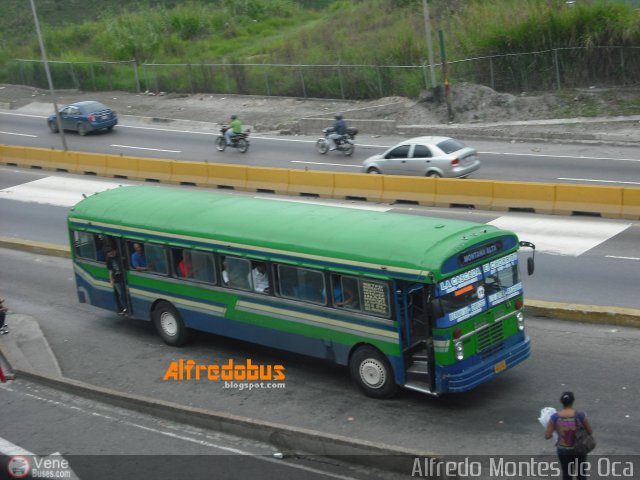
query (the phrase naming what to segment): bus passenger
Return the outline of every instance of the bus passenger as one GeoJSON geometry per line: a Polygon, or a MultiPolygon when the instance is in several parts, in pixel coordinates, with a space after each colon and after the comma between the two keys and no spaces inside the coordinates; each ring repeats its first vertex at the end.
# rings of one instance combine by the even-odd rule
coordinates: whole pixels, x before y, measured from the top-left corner
{"type": "Polygon", "coordinates": [[[222,265],[222,282],[224,286],[228,286],[229,282],[229,278],[228,263],[226,260],[223,260],[222,265]]]}
{"type": "Polygon", "coordinates": [[[124,277],[122,267],[117,250],[113,247],[108,247],[107,250],[106,266],[109,273],[109,280],[114,290],[115,297],[118,311],[118,314],[125,315],[128,313],[124,277]]]}
{"type": "Polygon", "coordinates": [[[270,292],[270,287],[266,263],[262,262],[256,262],[254,267],[251,273],[253,287],[255,292],[269,294],[270,292]]]}
{"type": "Polygon", "coordinates": [[[193,268],[189,252],[183,249],[182,258],[178,265],[178,270],[181,277],[188,278],[193,278],[193,268]]]}
{"type": "Polygon", "coordinates": [[[142,245],[139,243],[133,243],[134,251],[131,256],[131,267],[135,270],[140,271],[144,271],[148,270],[146,259],[144,254],[142,245]]]}

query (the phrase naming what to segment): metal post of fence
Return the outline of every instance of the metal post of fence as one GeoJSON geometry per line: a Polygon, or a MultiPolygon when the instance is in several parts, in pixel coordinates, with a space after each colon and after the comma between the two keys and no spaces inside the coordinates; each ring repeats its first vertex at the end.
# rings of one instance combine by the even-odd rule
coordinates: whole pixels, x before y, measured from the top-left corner
{"type": "Polygon", "coordinates": [[[96,79],[95,78],[94,64],[92,63],[89,64],[90,68],[90,72],[91,82],[93,87],[93,91],[97,91],[96,79]]]}
{"type": "Polygon", "coordinates": [[[379,66],[376,65],[376,70],[378,82],[379,93],[379,97],[382,98],[384,96],[383,93],[382,80],[379,66]]]}
{"type": "Polygon", "coordinates": [[[191,94],[194,94],[194,90],[192,73],[191,64],[187,64],[188,80],[189,80],[190,90],[191,94]]]}
{"type": "Polygon", "coordinates": [[[264,61],[262,65],[263,69],[263,73],[265,81],[267,96],[271,96],[270,89],[270,87],[268,77],[268,73],[267,68],[268,68],[265,64],[265,62],[264,61]]]}
{"type": "Polygon", "coordinates": [[[299,68],[299,74],[301,82],[302,89],[304,98],[307,98],[306,91],[306,89],[304,79],[304,75],[302,71],[302,67],[300,65],[299,68]]]}
{"type": "Polygon", "coordinates": [[[225,59],[225,63],[223,65],[223,70],[225,78],[227,93],[232,93],[231,91],[229,78],[227,68],[227,64],[225,59]]]}
{"type": "Polygon", "coordinates": [[[133,67],[134,75],[136,86],[136,93],[140,93],[141,89],[140,86],[140,81],[138,71],[137,63],[135,59],[131,61],[133,67]]]}
{"type": "Polygon", "coordinates": [[[338,60],[338,82],[340,82],[340,95],[342,95],[342,99],[344,100],[344,83],[342,80],[342,68],[340,64],[342,63],[342,60],[338,60]]]}
{"type": "Polygon", "coordinates": [[[555,67],[556,80],[557,84],[557,89],[559,90],[561,89],[560,70],[559,66],[558,49],[553,49],[554,56],[553,56],[555,67]]]}
{"type": "Polygon", "coordinates": [[[620,57],[621,69],[622,85],[626,85],[625,67],[624,60],[624,47],[620,47],[620,57]]]}
{"type": "Polygon", "coordinates": [[[143,75],[145,86],[145,91],[149,91],[149,84],[146,70],[146,66],[147,65],[143,64],[143,75]]]}
{"type": "Polygon", "coordinates": [[[69,62],[70,70],[73,83],[76,90],[80,90],[80,84],[75,71],[74,67],[73,62],[69,62]]]}
{"type": "Polygon", "coordinates": [[[113,86],[111,70],[109,67],[108,63],[107,65],[107,72],[108,76],[109,88],[111,90],[113,90],[113,86]]]}
{"type": "Polygon", "coordinates": [[[495,89],[494,71],[493,62],[493,57],[489,57],[490,67],[490,79],[491,87],[494,91],[495,89]]]}

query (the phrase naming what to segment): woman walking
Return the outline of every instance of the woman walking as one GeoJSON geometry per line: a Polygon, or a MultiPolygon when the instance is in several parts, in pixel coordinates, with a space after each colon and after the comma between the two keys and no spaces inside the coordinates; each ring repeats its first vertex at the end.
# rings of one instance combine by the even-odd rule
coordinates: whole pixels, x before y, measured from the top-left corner
{"type": "Polygon", "coordinates": [[[556,447],[562,470],[563,480],[571,480],[575,478],[579,480],[586,479],[586,470],[588,466],[586,463],[586,454],[579,455],[574,452],[575,439],[577,426],[581,424],[589,434],[592,434],[592,429],[586,418],[585,412],[576,410],[572,407],[575,399],[573,392],[564,392],[561,396],[560,400],[564,408],[552,415],[545,431],[545,438],[550,439],[555,431],[557,434],[557,440],[556,447]]]}

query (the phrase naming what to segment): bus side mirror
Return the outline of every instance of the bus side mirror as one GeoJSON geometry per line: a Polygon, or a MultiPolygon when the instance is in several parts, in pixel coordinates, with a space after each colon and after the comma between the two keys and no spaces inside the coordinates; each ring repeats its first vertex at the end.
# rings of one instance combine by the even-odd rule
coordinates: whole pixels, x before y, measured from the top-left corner
{"type": "Polygon", "coordinates": [[[534,272],[535,268],[535,246],[533,243],[525,241],[520,241],[519,244],[522,247],[527,247],[532,249],[532,257],[527,258],[527,272],[530,277],[534,272]]]}
{"type": "Polygon", "coordinates": [[[527,260],[527,272],[530,277],[534,272],[535,268],[535,265],[534,258],[530,257],[527,260]]]}

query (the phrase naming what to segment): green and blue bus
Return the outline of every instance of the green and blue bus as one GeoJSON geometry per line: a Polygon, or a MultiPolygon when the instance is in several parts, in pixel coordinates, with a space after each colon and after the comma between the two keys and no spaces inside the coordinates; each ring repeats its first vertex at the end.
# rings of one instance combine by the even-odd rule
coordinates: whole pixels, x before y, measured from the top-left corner
{"type": "MultiPolygon", "coordinates": [[[[115,311],[118,307],[104,259],[106,248],[119,250],[130,316],[151,321],[164,341],[173,346],[183,345],[194,331],[202,331],[333,361],[348,367],[356,384],[370,397],[390,398],[399,386],[434,395],[471,390],[524,361],[530,354],[530,342],[524,331],[523,290],[519,269],[518,249],[532,244],[519,241],[515,234],[489,225],[412,215],[328,206],[307,202],[264,199],[187,188],[152,186],[128,186],[97,193],[79,202],[68,215],[71,250],[79,301],[115,311]],[[136,242],[146,255],[146,269],[134,269],[130,263],[136,242]]],[[[533,257],[527,259],[529,274],[533,273],[533,257]]]]}

